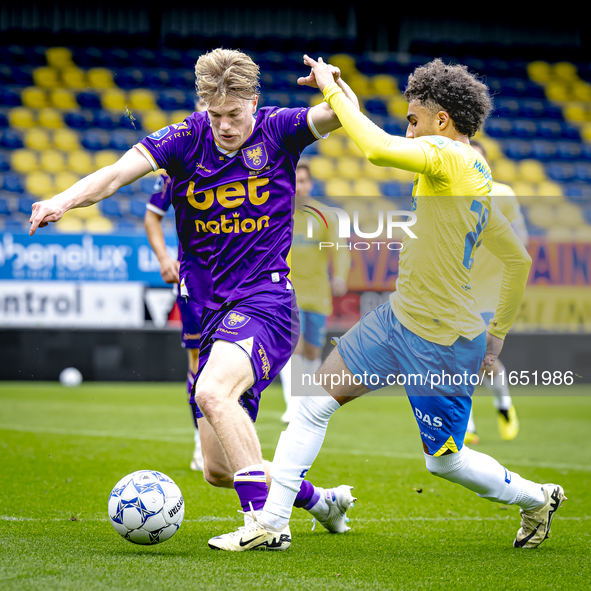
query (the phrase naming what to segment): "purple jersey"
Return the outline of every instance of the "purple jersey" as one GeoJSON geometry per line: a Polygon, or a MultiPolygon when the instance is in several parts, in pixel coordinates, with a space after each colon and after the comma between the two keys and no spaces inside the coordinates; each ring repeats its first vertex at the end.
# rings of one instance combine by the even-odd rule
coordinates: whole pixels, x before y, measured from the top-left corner
{"type": "Polygon", "coordinates": [[[233,301],[264,290],[288,275],[289,270],[286,260],[291,244],[293,221],[293,199],[295,192],[295,169],[302,150],[320,137],[309,120],[309,109],[283,109],[272,107],[259,109],[250,137],[237,151],[230,153],[218,147],[214,140],[207,112],[193,113],[182,122],[163,128],[136,144],[155,169],[164,168],[171,178],[172,203],[175,209],[179,246],[183,253],[180,270],[181,293],[216,311],[227,301],[233,301]]]}

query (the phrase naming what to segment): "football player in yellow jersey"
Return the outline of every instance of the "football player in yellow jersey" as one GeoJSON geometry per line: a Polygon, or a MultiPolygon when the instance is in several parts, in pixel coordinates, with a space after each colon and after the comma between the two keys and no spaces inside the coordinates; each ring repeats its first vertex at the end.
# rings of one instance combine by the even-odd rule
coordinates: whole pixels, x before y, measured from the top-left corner
{"type": "MultiPolygon", "coordinates": [[[[493,183],[487,163],[470,145],[470,141],[493,107],[487,87],[461,65],[446,65],[438,59],[416,69],[409,78],[405,96],[409,104],[407,138],[389,136],[360,112],[334,82],[326,63],[303,56],[313,72],[300,83],[313,78],[349,135],[372,163],[416,172],[412,206],[417,220],[411,229],[417,238],[405,237],[400,255],[397,288],[390,300],[363,317],[338,343],[315,376],[292,421],[279,440],[271,470],[272,484],[262,513],[250,525],[248,531],[236,533],[236,544],[225,549],[240,551],[242,537],[271,538],[287,526],[300,484],[321,449],[330,416],[340,407],[366,393],[393,383],[405,386],[420,432],[427,469],[433,474],[463,486],[492,501],[520,506],[521,524],[513,546],[533,549],[547,538],[553,516],[565,498],[561,485],[534,483],[505,468],[491,457],[470,449],[463,443],[471,405],[471,398],[482,364],[490,368],[499,355],[505,336],[514,321],[527,281],[531,259],[518,237],[489,195],[493,183]],[[470,273],[476,249],[482,244],[503,262],[500,299],[488,329],[479,315],[470,288],[470,273]]],[[[344,494],[333,503],[327,520],[339,521],[352,504],[351,497],[344,494]]]]}
{"type": "MultiPolygon", "coordinates": [[[[502,272],[502,263],[486,249],[479,249],[476,254],[471,279],[471,286],[478,310],[486,324],[490,321],[497,307],[500,288],[499,284],[502,272]]],[[[519,429],[519,423],[515,407],[511,398],[507,382],[500,377],[499,373],[506,375],[505,368],[498,358],[491,367],[486,368],[483,383],[488,390],[493,394],[493,402],[497,411],[498,427],[502,439],[506,441],[512,440],[517,436],[519,429]]],[[[527,245],[528,235],[523,215],[517,197],[510,186],[502,183],[493,182],[493,186],[490,194],[523,243],[527,245]]],[[[465,438],[465,444],[477,444],[479,441],[472,412],[471,412],[465,438]]],[[[471,139],[471,146],[486,159],[486,154],[483,145],[471,139]]]]}
{"type": "Polygon", "coordinates": [[[300,318],[301,333],[299,342],[290,361],[280,373],[281,381],[287,408],[281,419],[285,423],[289,423],[294,414],[299,397],[292,395],[291,387],[292,381],[291,373],[313,375],[321,365],[321,357],[326,337],[326,322],[333,311],[332,296],[340,297],[346,294],[348,277],[351,261],[350,253],[345,240],[339,239],[336,232],[336,224],[322,225],[317,223],[312,216],[310,208],[320,209],[325,206],[310,197],[313,185],[308,163],[301,159],[296,169],[295,207],[293,236],[291,254],[291,271],[290,278],[295,290],[300,318]],[[336,247],[318,252],[318,241],[332,243],[336,247]],[[314,224],[314,238],[307,238],[308,221],[314,224]],[[328,273],[332,262],[332,274],[328,273]],[[346,248],[336,248],[337,244],[346,248]]]}

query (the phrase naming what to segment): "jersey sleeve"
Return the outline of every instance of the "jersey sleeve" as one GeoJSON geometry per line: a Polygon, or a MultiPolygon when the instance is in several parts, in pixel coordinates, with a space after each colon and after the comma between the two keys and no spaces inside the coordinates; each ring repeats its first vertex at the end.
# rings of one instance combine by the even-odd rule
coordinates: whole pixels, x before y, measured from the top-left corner
{"type": "Polygon", "coordinates": [[[513,324],[521,302],[526,285],[532,261],[525,247],[495,203],[491,199],[492,205],[488,223],[483,233],[482,245],[503,262],[500,297],[494,317],[490,321],[488,332],[497,337],[503,339],[513,324]]]}
{"type": "Polygon", "coordinates": [[[315,141],[327,136],[322,136],[318,133],[310,116],[310,108],[297,108],[293,109],[285,108],[279,108],[271,112],[267,119],[267,131],[275,143],[289,153],[299,156],[304,149],[315,141]]]}
{"type": "Polygon", "coordinates": [[[153,188],[153,192],[146,206],[147,209],[163,217],[164,217],[172,202],[172,186],[170,179],[167,175],[161,174],[156,180],[153,188]]]}
{"type": "Polygon", "coordinates": [[[444,184],[453,185],[459,176],[465,174],[466,162],[466,155],[464,151],[458,148],[454,141],[444,136],[423,136],[414,141],[424,149],[426,160],[426,165],[424,170],[424,174],[435,178],[444,184]]]}

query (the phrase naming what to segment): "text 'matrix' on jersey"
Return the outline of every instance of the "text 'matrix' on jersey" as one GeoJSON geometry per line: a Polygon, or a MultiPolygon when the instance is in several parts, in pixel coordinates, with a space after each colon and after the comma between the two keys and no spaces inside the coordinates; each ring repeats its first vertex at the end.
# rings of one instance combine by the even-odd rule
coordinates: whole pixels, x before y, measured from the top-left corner
{"type": "Polygon", "coordinates": [[[215,144],[207,113],[193,113],[182,122],[155,132],[136,145],[151,163],[154,170],[165,169],[171,178],[172,196],[180,245],[183,253],[180,270],[181,281],[191,298],[212,309],[219,309],[224,302],[238,299],[262,290],[276,278],[288,276],[289,268],[285,260],[291,246],[295,187],[295,169],[302,150],[320,137],[309,119],[309,109],[282,109],[272,107],[260,109],[253,123],[252,134],[238,150],[229,153],[215,144]]]}

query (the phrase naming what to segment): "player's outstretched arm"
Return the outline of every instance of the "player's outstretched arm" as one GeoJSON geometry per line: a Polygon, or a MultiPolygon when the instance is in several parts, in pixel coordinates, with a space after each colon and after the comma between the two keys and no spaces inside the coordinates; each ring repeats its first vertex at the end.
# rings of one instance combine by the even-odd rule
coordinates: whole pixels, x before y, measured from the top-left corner
{"type": "MultiPolygon", "coordinates": [[[[322,135],[329,133],[341,127],[341,124],[336,114],[326,101],[310,109],[310,116],[317,131],[322,135]]],[[[353,91],[341,77],[339,68],[335,67],[330,64],[325,64],[333,81],[337,84],[357,109],[359,109],[359,102],[357,97],[353,91]]],[[[313,69],[309,75],[298,79],[298,84],[318,88],[313,69]]],[[[321,62],[323,58],[318,58],[321,62]]]]}
{"type": "Polygon", "coordinates": [[[45,227],[48,223],[59,221],[65,212],[74,208],[90,206],[112,195],[120,188],[131,183],[152,171],[152,166],[142,154],[136,148],[132,148],[121,157],[115,164],[103,168],[82,179],[65,191],[48,200],[34,203],[32,208],[30,234],[34,234],[38,227],[45,227]]]}
{"type": "Polygon", "coordinates": [[[153,211],[146,209],[144,221],[144,226],[148,240],[158,259],[160,266],[160,272],[164,281],[168,283],[179,283],[179,273],[180,263],[169,256],[167,250],[164,235],[162,228],[162,221],[163,217],[153,211]]]}
{"type": "Polygon", "coordinates": [[[314,60],[308,56],[304,56],[304,62],[312,68],[317,86],[324,94],[325,100],[336,114],[343,128],[354,141],[369,161],[375,165],[393,167],[420,173],[424,173],[427,163],[427,159],[425,153],[419,144],[413,139],[391,136],[378,127],[357,108],[353,104],[347,97],[341,88],[335,83],[327,66],[324,62],[314,60]]]}

